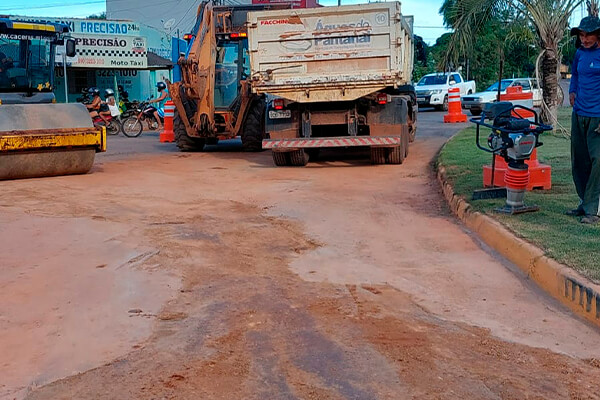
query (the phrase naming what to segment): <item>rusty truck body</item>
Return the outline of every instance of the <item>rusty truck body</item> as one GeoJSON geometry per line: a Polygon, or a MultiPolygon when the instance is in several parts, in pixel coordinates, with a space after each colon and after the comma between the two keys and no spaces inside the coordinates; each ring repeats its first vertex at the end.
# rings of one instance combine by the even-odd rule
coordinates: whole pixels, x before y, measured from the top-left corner
{"type": "Polygon", "coordinates": [[[407,155],[409,143],[415,138],[417,108],[415,91],[411,83],[413,56],[412,18],[401,15],[400,2],[391,2],[307,9],[289,9],[253,12],[248,13],[248,33],[251,73],[251,88],[255,94],[267,96],[264,149],[272,149],[275,165],[306,165],[309,155],[315,154],[323,147],[370,146],[373,164],[401,164],[407,155]]]}

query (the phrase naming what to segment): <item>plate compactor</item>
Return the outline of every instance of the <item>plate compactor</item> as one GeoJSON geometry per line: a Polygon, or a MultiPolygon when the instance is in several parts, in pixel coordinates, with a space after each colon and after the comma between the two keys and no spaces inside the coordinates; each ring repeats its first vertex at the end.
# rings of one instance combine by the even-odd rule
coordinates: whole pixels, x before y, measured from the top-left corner
{"type": "MultiPolygon", "coordinates": [[[[491,153],[500,155],[507,162],[508,166],[504,179],[506,188],[506,205],[494,211],[507,214],[516,214],[540,210],[538,206],[529,206],[524,203],[524,198],[529,179],[529,168],[525,161],[529,159],[535,148],[543,144],[539,139],[539,135],[546,131],[551,131],[553,126],[541,124],[535,111],[529,108],[507,102],[498,102],[487,105],[481,117],[470,120],[477,125],[476,134],[476,144],[479,149],[491,153]],[[484,127],[492,129],[487,141],[487,148],[480,144],[480,127],[484,127]],[[527,111],[531,115],[535,116],[533,121],[519,116],[519,110],[527,111]],[[491,124],[484,121],[491,120],[491,124]]],[[[500,196],[487,196],[491,198],[500,196]]]]}
{"type": "Polygon", "coordinates": [[[57,104],[53,92],[53,84],[56,49],[64,47],[65,55],[75,55],[75,42],[68,38],[68,25],[48,23],[35,23],[0,17],[0,180],[87,173],[92,167],[96,152],[106,151],[106,131],[102,128],[95,128],[85,107],[80,104],[57,104]]]}

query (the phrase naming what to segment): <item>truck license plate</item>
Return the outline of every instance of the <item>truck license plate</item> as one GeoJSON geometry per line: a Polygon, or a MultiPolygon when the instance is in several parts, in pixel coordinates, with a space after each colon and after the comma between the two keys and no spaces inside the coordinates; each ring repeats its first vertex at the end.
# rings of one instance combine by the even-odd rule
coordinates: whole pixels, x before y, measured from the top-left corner
{"type": "Polygon", "coordinates": [[[291,118],[291,110],[269,110],[269,117],[270,119],[274,119],[291,118]]]}
{"type": "Polygon", "coordinates": [[[420,102],[424,102],[425,100],[425,98],[423,97],[417,97],[417,101],[420,102]]]}
{"type": "Polygon", "coordinates": [[[469,104],[463,104],[463,108],[468,109],[472,108],[471,107],[471,105],[469,104]]]}

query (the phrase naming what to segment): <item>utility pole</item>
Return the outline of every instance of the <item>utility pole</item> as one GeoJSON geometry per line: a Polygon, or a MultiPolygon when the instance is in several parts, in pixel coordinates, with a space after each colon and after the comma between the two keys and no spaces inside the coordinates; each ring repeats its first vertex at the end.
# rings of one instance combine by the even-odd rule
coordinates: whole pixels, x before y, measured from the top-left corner
{"type": "Polygon", "coordinates": [[[68,94],[68,85],[67,72],[66,49],[66,45],[65,43],[65,48],[62,54],[63,69],[64,81],[65,99],[65,103],[69,103],[68,94]]]}

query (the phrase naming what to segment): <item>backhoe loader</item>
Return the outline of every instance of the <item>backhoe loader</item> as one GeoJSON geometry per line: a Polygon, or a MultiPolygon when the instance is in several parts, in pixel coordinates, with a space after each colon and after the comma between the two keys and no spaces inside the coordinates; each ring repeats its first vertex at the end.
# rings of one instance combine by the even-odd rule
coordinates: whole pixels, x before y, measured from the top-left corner
{"type": "Polygon", "coordinates": [[[264,96],[253,94],[250,89],[250,66],[249,61],[246,19],[248,11],[278,8],[289,8],[289,4],[274,4],[223,6],[216,6],[211,2],[204,1],[199,5],[196,23],[191,35],[192,39],[186,56],[179,59],[177,64],[181,67],[182,77],[180,82],[167,82],[169,93],[176,107],[174,119],[174,131],[177,144],[182,151],[201,151],[206,144],[215,144],[218,140],[240,136],[245,151],[261,151],[264,132],[264,121],[265,103],[264,96]]]}

